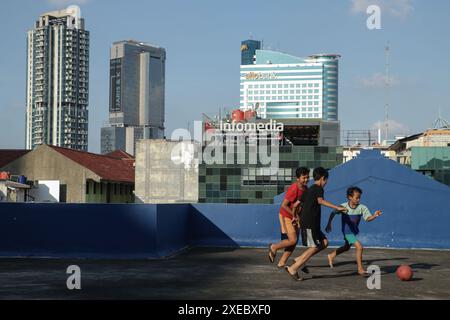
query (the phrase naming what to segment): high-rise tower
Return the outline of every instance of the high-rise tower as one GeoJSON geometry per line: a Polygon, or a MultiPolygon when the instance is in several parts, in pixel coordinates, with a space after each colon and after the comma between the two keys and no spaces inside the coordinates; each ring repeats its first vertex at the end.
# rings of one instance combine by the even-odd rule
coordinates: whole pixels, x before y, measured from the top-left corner
{"type": "Polygon", "coordinates": [[[89,79],[89,33],[85,28],[84,20],[81,16],[80,8],[76,6],[71,6],[66,9],[42,14],[36,22],[33,30],[28,31],[27,44],[27,77],[26,100],[26,149],[32,149],[41,144],[48,144],[87,151],[88,147],[88,101],[89,79]]]}
{"type": "Polygon", "coordinates": [[[106,153],[120,149],[134,155],[136,139],[164,138],[165,97],[165,66],[166,54],[165,49],[136,41],[129,40],[125,41],[115,42],[111,48],[110,59],[110,91],[109,114],[109,125],[101,129],[101,152],[106,153]]]}

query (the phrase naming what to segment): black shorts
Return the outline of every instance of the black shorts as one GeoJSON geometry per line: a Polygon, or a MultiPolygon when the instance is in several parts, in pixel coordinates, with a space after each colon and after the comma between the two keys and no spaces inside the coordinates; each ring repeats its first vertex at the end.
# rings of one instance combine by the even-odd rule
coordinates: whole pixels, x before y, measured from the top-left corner
{"type": "Polygon", "coordinates": [[[326,237],[320,229],[314,229],[302,228],[301,231],[302,241],[303,245],[312,248],[318,247],[322,245],[324,240],[326,239],[326,237]]]}

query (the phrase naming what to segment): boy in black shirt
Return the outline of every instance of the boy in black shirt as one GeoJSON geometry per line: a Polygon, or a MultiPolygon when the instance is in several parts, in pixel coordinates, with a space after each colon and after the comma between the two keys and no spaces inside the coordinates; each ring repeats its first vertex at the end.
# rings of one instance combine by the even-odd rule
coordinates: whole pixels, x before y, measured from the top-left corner
{"type": "Polygon", "coordinates": [[[340,212],[347,212],[347,209],[341,206],[337,206],[323,199],[324,195],[323,187],[327,184],[328,176],[328,171],[320,166],[313,171],[314,184],[302,195],[301,206],[300,225],[301,223],[301,233],[303,245],[309,248],[301,255],[295,259],[295,263],[289,267],[285,267],[288,274],[296,280],[304,280],[297,273],[298,269],[304,265],[313,256],[324,249],[328,247],[328,240],[320,229],[321,225],[321,204],[340,212]]]}

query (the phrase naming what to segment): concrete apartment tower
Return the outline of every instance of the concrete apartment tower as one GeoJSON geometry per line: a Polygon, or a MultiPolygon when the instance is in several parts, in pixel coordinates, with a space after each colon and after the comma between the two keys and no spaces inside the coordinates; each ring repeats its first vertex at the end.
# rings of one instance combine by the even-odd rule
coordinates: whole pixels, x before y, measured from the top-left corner
{"type": "Polygon", "coordinates": [[[120,149],[134,156],[136,147],[136,141],[140,139],[160,139],[164,137],[165,104],[165,66],[166,54],[165,49],[136,41],[128,40],[113,43],[110,54],[110,77],[109,124],[101,129],[101,152],[105,154],[120,149]]]}
{"type": "Polygon", "coordinates": [[[84,20],[81,16],[80,8],[76,6],[71,6],[66,9],[42,14],[36,22],[33,30],[28,31],[27,42],[27,73],[26,96],[26,149],[33,149],[42,144],[47,144],[79,150],[88,151],[88,101],[89,79],[89,33],[85,28],[84,20]]]}

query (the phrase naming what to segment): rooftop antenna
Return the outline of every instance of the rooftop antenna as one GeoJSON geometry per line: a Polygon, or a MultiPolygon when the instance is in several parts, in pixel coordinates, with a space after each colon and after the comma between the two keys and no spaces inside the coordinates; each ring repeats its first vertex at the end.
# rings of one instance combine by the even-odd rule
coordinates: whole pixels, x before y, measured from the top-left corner
{"type": "Polygon", "coordinates": [[[385,104],[385,138],[386,142],[388,140],[389,132],[389,107],[390,75],[390,49],[389,40],[385,48],[385,73],[386,71],[385,80],[386,99],[385,104]]]}
{"type": "Polygon", "coordinates": [[[253,40],[253,35],[251,31],[249,34],[249,40],[253,40]]]}
{"type": "Polygon", "coordinates": [[[438,113],[438,117],[435,121],[433,127],[435,129],[450,129],[450,123],[444,119],[442,118],[441,113],[441,108],[439,107],[438,113]]]}

